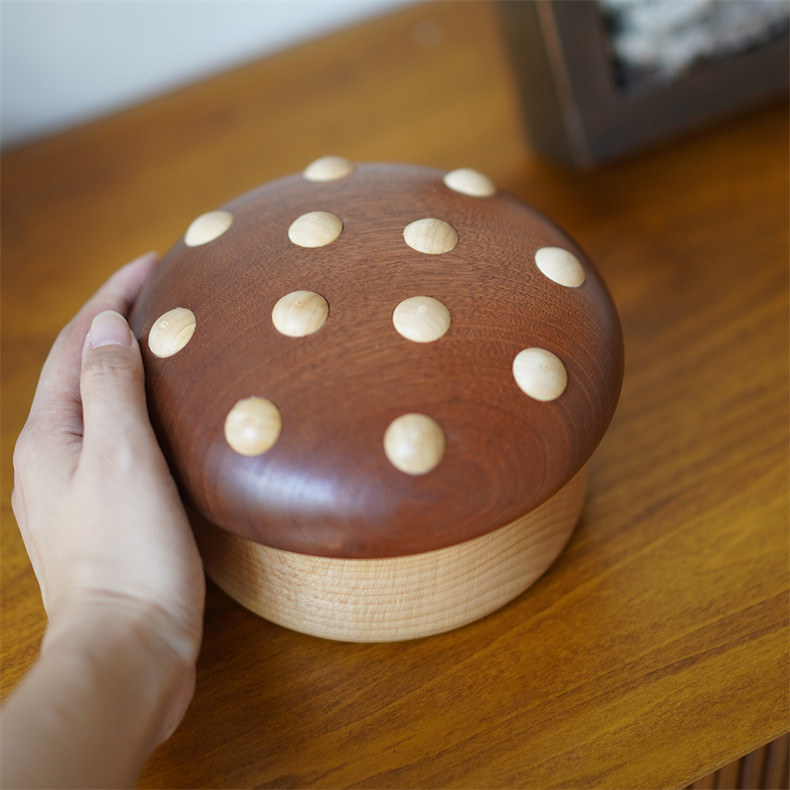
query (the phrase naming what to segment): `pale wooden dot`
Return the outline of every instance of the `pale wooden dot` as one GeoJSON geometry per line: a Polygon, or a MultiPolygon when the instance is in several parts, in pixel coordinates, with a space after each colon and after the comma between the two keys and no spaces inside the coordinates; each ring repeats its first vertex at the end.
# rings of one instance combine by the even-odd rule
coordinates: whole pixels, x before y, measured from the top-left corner
{"type": "Polygon", "coordinates": [[[218,210],[201,215],[192,222],[186,232],[184,239],[185,244],[192,247],[199,246],[211,242],[226,232],[233,223],[233,215],[229,212],[222,210],[218,210]]]}
{"type": "Polygon", "coordinates": [[[535,262],[539,270],[547,277],[558,284],[568,287],[577,287],[583,284],[585,280],[585,271],[579,260],[571,253],[564,249],[556,247],[544,247],[537,250],[535,254],[535,262]]]}
{"type": "Polygon", "coordinates": [[[516,383],[523,392],[533,398],[542,401],[550,401],[559,397],[564,391],[567,385],[567,371],[559,358],[548,350],[540,348],[527,348],[518,353],[513,362],[512,370],[516,383]]]}
{"type": "Polygon", "coordinates": [[[178,307],[163,314],[152,326],[148,336],[148,346],[152,353],[160,358],[170,357],[183,349],[191,339],[196,327],[196,319],[193,313],[188,308],[178,307]]]}
{"type": "Polygon", "coordinates": [[[444,178],[445,185],[452,190],[469,196],[478,197],[488,197],[496,193],[496,188],[492,181],[486,176],[479,172],[469,168],[460,168],[452,171],[446,174],[444,178]]]}
{"type": "Polygon", "coordinates": [[[387,428],[384,438],[384,448],[388,459],[399,471],[412,475],[422,475],[434,469],[442,459],[445,449],[445,436],[440,426],[431,418],[426,415],[417,413],[409,413],[396,418],[387,428]]]}
{"type": "Polygon", "coordinates": [[[281,432],[282,422],[280,411],[270,400],[254,396],[237,401],[226,417],[224,428],[226,441],[235,452],[245,456],[255,456],[263,454],[275,444],[281,432]]]}
{"type": "Polygon", "coordinates": [[[288,234],[291,241],[298,246],[309,248],[314,248],[328,245],[339,237],[343,229],[342,220],[334,214],[323,211],[313,211],[298,217],[289,228],[288,234]]]}
{"type": "Polygon", "coordinates": [[[284,295],[275,305],[272,312],[272,320],[277,330],[283,334],[292,337],[302,337],[317,331],[326,321],[329,311],[328,303],[320,294],[310,291],[300,290],[284,295]]]}
{"type": "Polygon", "coordinates": [[[399,303],[393,312],[392,321],[397,332],[406,339],[416,342],[425,343],[434,341],[442,337],[449,329],[451,322],[450,313],[446,306],[436,299],[426,296],[414,296],[406,299],[399,303]]]}
{"type": "Polygon", "coordinates": [[[403,236],[408,246],[417,251],[428,254],[440,254],[448,252],[454,248],[458,242],[458,235],[455,229],[448,223],[436,218],[423,218],[412,222],[404,228],[403,236]]]}
{"type": "Polygon", "coordinates": [[[303,172],[303,176],[308,180],[315,182],[324,182],[342,179],[351,173],[355,166],[348,160],[342,157],[336,156],[324,156],[311,163],[303,172]]]}

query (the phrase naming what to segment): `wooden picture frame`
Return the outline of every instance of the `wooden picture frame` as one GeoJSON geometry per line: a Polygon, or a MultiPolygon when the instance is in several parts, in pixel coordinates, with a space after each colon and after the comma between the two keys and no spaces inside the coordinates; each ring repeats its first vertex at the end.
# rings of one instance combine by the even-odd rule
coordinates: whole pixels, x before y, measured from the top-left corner
{"type": "Polygon", "coordinates": [[[712,62],[698,64],[669,84],[626,93],[616,82],[608,35],[600,6],[591,0],[500,0],[498,7],[521,94],[527,128],[536,150],[552,159],[577,167],[591,166],[658,142],[717,119],[758,106],[788,93],[788,36],[779,37],[762,46],[712,62]]]}

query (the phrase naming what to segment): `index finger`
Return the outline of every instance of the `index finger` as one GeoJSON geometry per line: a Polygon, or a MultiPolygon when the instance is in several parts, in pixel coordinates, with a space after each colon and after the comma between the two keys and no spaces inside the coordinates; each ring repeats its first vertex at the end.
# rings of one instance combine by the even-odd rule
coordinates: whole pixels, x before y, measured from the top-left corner
{"type": "Polygon", "coordinates": [[[102,311],[113,310],[127,316],[142,287],[158,261],[158,253],[150,252],[123,266],[106,281],[59,334],[48,356],[41,373],[28,420],[47,431],[52,438],[82,437],[82,406],[80,396],[80,375],[83,346],[93,318],[102,311]]]}

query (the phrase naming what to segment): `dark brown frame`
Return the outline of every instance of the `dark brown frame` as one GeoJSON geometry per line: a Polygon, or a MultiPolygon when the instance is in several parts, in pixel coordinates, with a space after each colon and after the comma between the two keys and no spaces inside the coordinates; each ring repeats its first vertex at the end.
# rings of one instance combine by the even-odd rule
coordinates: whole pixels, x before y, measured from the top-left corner
{"type": "Polygon", "coordinates": [[[576,166],[589,166],[660,141],[697,126],[787,95],[789,50],[787,35],[760,47],[717,61],[696,66],[667,87],[657,87],[628,93],[616,86],[605,24],[598,6],[590,0],[500,0],[498,5],[521,92],[527,127],[537,150],[553,159],[576,166]]]}

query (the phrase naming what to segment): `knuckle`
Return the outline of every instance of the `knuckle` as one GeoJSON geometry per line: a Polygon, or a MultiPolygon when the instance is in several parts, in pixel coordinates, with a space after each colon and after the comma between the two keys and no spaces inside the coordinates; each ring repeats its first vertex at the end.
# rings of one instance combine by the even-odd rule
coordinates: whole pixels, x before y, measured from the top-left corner
{"type": "Polygon", "coordinates": [[[120,346],[104,346],[91,351],[83,366],[83,378],[95,381],[122,378],[138,377],[140,373],[140,365],[130,351],[120,346]]]}
{"type": "Polygon", "coordinates": [[[78,346],[84,340],[85,330],[79,319],[79,316],[75,316],[65,325],[60,330],[57,335],[53,344],[53,349],[65,346],[66,347],[78,346]]]}

